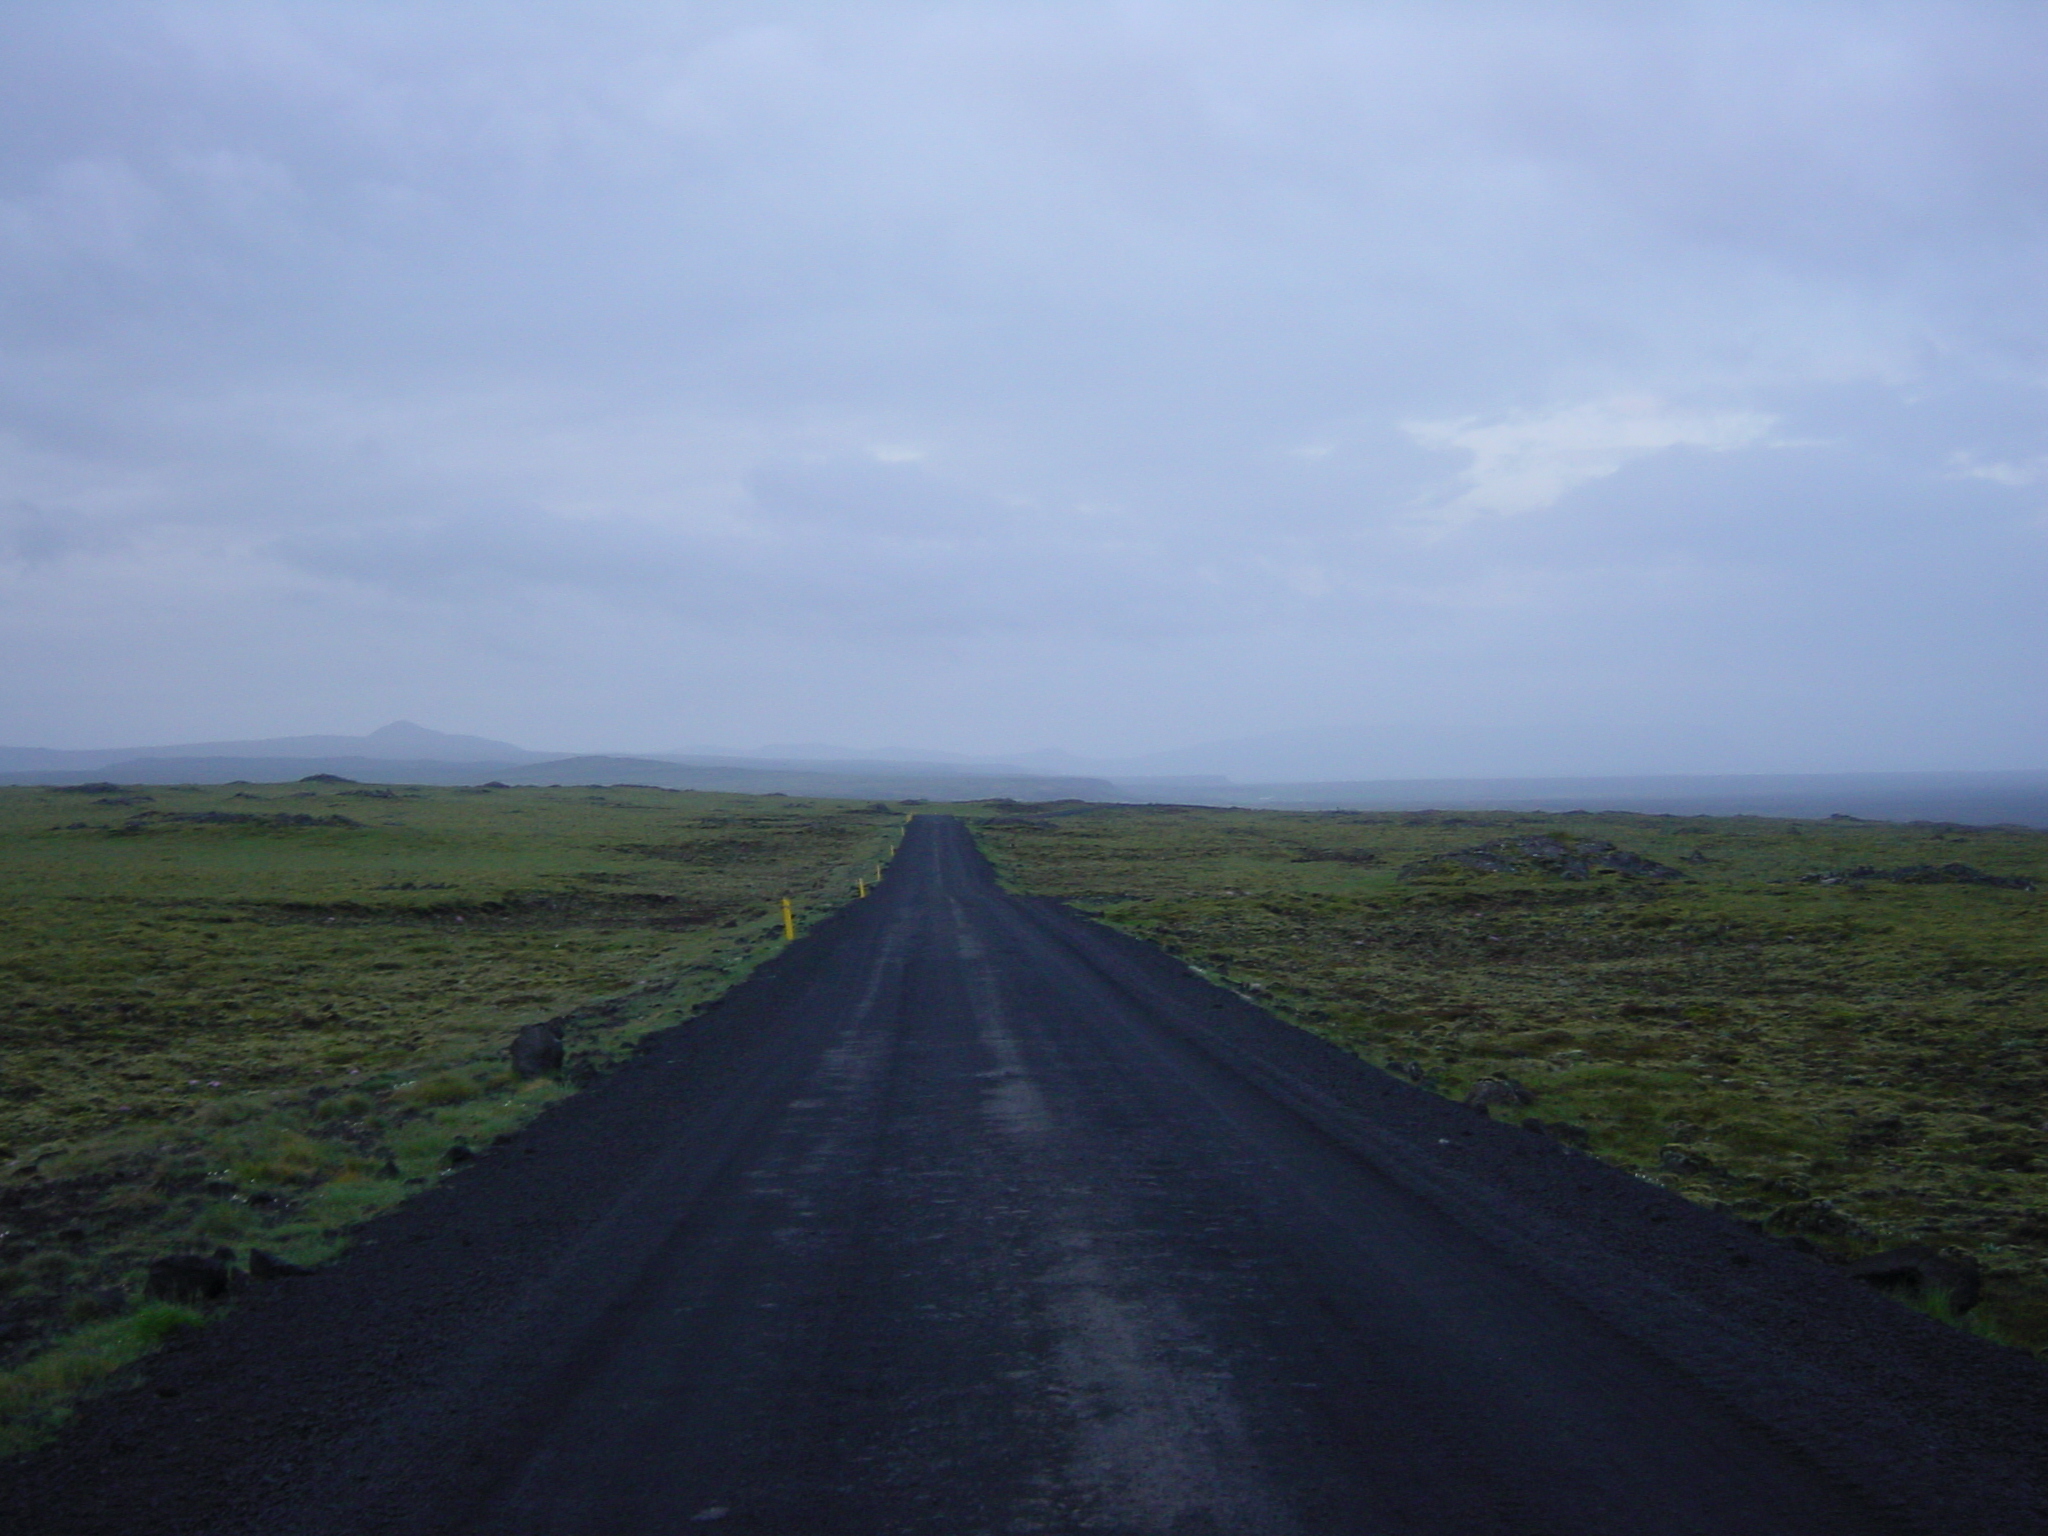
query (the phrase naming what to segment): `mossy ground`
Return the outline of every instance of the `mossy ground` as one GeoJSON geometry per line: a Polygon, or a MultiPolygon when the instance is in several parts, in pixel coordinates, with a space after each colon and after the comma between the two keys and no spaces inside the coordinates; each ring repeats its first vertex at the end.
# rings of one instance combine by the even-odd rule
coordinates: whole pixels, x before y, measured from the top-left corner
{"type": "Polygon", "coordinates": [[[1804,877],[1845,868],[1964,863],[1991,874],[2048,877],[2048,834],[2026,829],[1626,815],[1298,813],[1071,805],[980,813],[978,836],[1012,887],[1062,897],[1168,949],[1307,1028],[1458,1095],[1480,1077],[1509,1076],[1538,1094],[1524,1115],[1585,1127],[1596,1154],[1693,1197],[1842,1255],[1912,1242],[1967,1248],[1988,1271],[1977,1327],[2038,1350],[2048,1339],[2048,895],[1968,884],[1808,883],[1804,877]],[[1440,866],[1418,879],[1400,869],[1432,855],[1531,832],[1606,840],[1687,872],[1685,881],[1489,875],[1440,866]]]}
{"type": "Polygon", "coordinates": [[[318,1262],[340,1247],[348,1228],[446,1171],[454,1145],[480,1150],[656,1029],[720,994],[781,942],[779,898],[791,896],[802,920],[835,908],[892,848],[902,813],[871,805],[626,788],[372,789],[342,783],[88,791],[0,787],[0,1421],[0,1451],[33,1441],[76,1390],[132,1361],[184,1313],[144,1304],[139,1285],[149,1260],[165,1253],[261,1247],[293,1261],[318,1262]],[[506,1043],[520,1024],[563,1019],[569,1058],[564,1077],[520,1082],[507,1070],[506,1043]]]}

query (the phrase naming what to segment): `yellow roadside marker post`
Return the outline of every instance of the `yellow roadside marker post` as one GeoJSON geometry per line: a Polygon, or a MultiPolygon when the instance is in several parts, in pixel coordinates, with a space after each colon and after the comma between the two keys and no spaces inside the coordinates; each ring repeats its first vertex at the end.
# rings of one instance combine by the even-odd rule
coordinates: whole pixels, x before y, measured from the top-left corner
{"type": "Polygon", "coordinates": [[[857,879],[857,885],[858,895],[862,898],[866,897],[868,893],[867,882],[863,879],[857,879]]]}
{"type": "Polygon", "coordinates": [[[785,897],[780,900],[785,941],[793,941],[796,935],[793,914],[792,904],[789,898],[785,897]]]}

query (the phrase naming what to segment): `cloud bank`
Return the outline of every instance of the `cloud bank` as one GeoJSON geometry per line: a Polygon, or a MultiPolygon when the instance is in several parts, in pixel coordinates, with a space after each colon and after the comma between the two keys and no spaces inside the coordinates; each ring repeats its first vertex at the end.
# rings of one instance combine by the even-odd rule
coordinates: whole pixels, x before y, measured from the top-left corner
{"type": "Polygon", "coordinates": [[[0,644],[0,735],[41,746],[366,729],[394,716],[555,748],[801,739],[1117,755],[1279,734],[1308,773],[1379,775],[2038,767],[2043,758],[2044,393],[2042,12],[2020,4],[863,5],[116,3],[5,8],[0,90],[0,644]]]}

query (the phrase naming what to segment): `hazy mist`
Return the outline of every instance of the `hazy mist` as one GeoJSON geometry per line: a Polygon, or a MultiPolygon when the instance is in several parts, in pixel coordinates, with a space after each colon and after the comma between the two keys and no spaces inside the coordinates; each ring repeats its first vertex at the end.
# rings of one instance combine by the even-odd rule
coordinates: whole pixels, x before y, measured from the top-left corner
{"type": "Polygon", "coordinates": [[[2019,3],[1038,4],[0,3],[0,743],[61,748],[364,732],[399,717],[552,753],[814,742],[1016,760],[1036,749],[1273,779],[2044,768],[2043,656],[2048,653],[2047,8],[2019,3]]]}

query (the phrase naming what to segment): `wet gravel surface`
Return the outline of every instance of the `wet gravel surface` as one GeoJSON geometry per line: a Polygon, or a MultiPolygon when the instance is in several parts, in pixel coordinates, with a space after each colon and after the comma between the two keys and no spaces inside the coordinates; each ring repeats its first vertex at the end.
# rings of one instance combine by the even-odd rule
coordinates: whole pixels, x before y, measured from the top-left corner
{"type": "Polygon", "coordinates": [[[143,1386],[93,1404],[57,1446],[0,1471],[0,1529],[24,1533],[743,1533],[1383,1533],[1389,1536],[1659,1536],[1663,1533],[2020,1533],[2048,1529],[2048,1371],[1871,1295],[1825,1266],[1531,1132],[1497,1123],[1390,1078],[1206,982],[1166,955],[1046,903],[1001,894],[959,823],[918,819],[885,883],[618,1073],[366,1232],[347,1257],[314,1277],[278,1281],[153,1363],[143,1386]]]}

